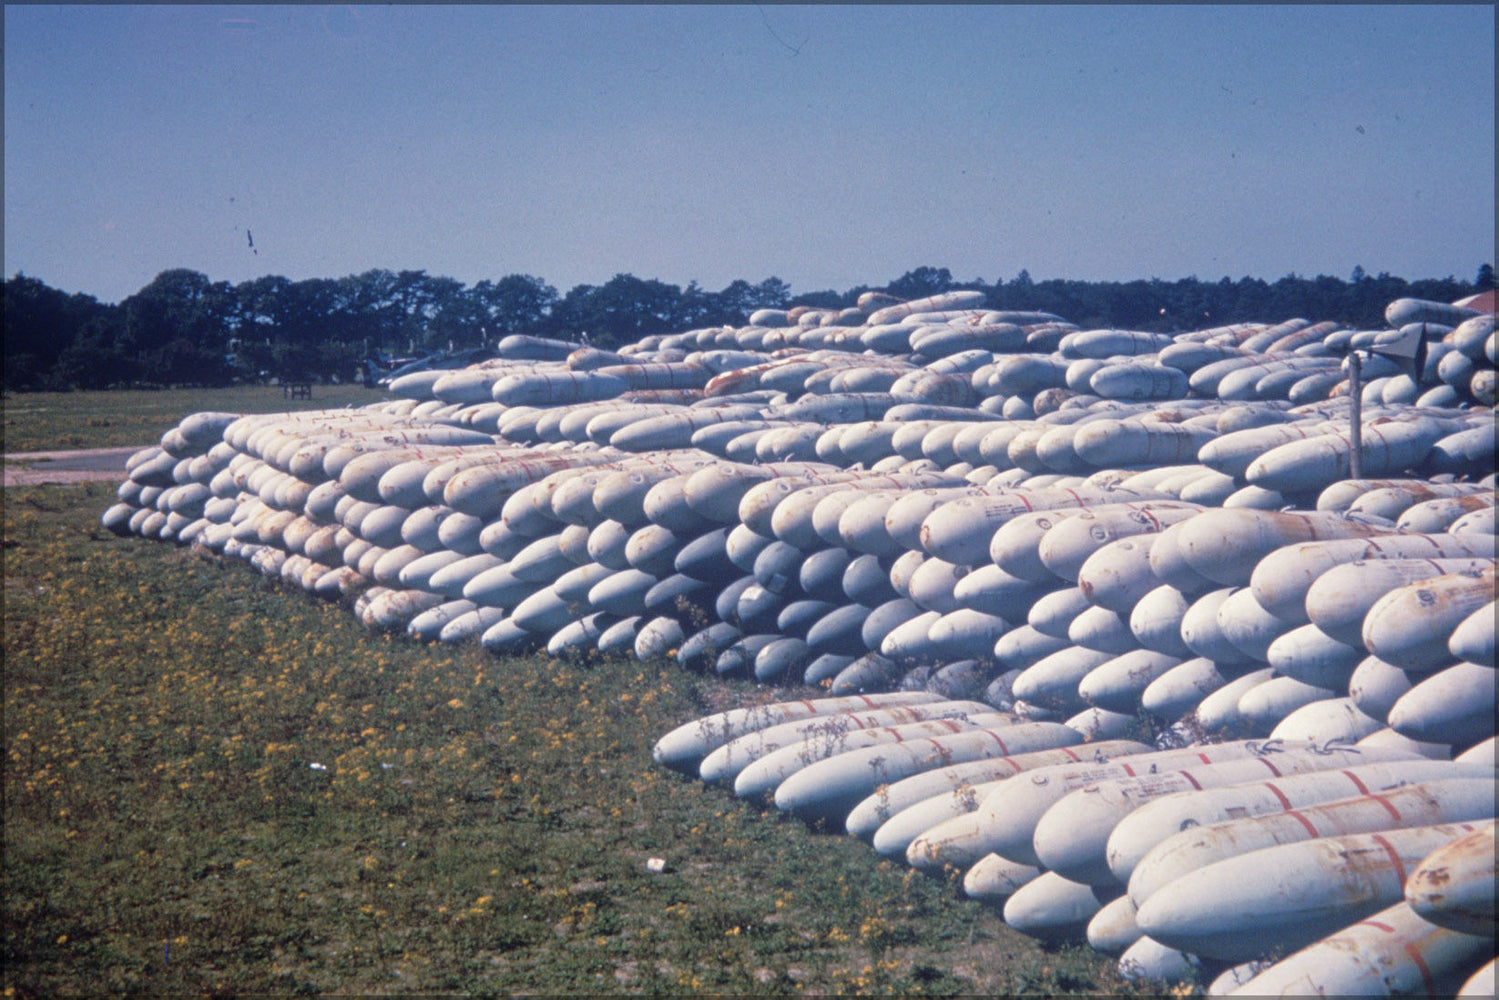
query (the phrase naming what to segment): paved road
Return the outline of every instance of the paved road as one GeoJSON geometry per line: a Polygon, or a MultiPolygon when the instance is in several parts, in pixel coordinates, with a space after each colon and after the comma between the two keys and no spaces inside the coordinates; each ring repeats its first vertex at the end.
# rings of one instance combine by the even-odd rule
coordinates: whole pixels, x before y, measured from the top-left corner
{"type": "Polygon", "coordinates": [[[63,484],[96,481],[120,482],[125,478],[124,465],[128,457],[145,446],[16,453],[4,455],[3,486],[55,483],[63,484]]]}

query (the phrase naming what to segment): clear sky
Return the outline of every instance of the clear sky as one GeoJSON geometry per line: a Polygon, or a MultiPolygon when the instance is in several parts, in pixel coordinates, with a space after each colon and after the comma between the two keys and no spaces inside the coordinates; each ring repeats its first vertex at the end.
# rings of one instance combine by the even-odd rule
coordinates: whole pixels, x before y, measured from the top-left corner
{"type": "Polygon", "coordinates": [[[1408,278],[1472,276],[1495,256],[1495,16],[1493,6],[756,6],[14,6],[4,7],[4,271],[116,302],[174,266],[236,283],[266,274],[335,278],[373,268],[418,269],[468,282],[526,272],[564,291],[623,273],[712,290],[776,275],[798,292],[883,284],[918,266],[948,267],[956,278],[1104,280],[1349,275],[1355,266],[1408,278]]]}

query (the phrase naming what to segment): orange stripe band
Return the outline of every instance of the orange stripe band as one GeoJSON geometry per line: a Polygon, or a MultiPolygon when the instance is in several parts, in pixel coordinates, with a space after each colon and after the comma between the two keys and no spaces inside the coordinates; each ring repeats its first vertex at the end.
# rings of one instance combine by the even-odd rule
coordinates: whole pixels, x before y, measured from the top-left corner
{"type": "Polygon", "coordinates": [[[1385,849],[1393,867],[1402,885],[1406,880],[1406,873],[1400,856],[1387,839],[1378,834],[1373,834],[1371,839],[1385,849]]]}
{"type": "Polygon", "coordinates": [[[1406,953],[1416,965],[1420,972],[1428,996],[1437,996],[1436,985],[1430,969],[1424,958],[1420,953],[1414,943],[1408,943],[1403,947],[1406,953]]]}

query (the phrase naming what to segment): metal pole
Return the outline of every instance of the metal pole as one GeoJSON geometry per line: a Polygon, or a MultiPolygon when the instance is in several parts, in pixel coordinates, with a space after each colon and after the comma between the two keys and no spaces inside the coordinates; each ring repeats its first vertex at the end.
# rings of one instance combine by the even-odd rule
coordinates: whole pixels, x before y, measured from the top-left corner
{"type": "Polygon", "coordinates": [[[1353,479],[1361,479],[1361,359],[1358,350],[1354,350],[1349,353],[1350,369],[1350,431],[1349,476],[1353,479]]]}

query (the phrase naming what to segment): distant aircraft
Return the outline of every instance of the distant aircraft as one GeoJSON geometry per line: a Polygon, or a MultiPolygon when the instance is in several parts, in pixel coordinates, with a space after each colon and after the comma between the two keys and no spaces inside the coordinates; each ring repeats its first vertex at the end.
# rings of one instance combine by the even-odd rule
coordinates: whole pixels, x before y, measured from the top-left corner
{"type": "Polygon", "coordinates": [[[368,372],[367,380],[382,387],[388,386],[391,381],[404,375],[420,371],[454,369],[494,357],[494,351],[484,346],[456,351],[437,351],[426,356],[412,359],[395,359],[386,365],[387,370],[382,373],[377,371],[373,362],[366,362],[368,372]]]}

